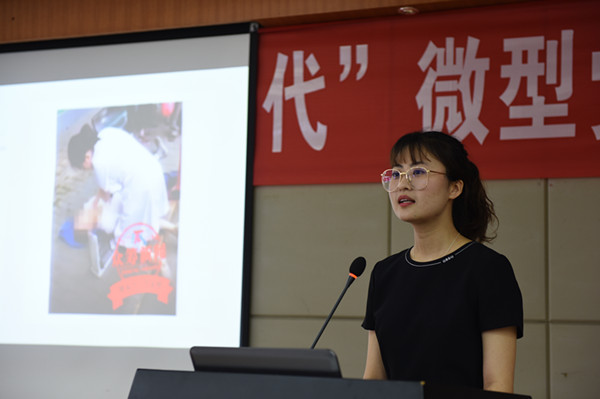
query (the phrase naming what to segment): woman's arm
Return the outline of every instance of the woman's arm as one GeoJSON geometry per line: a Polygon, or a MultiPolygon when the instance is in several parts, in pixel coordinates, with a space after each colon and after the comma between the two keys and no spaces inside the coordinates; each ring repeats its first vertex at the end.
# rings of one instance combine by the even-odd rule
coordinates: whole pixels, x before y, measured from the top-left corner
{"type": "Polygon", "coordinates": [[[516,356],[516,327],[507,327],[486,331],[482,333],[483,352],[483,369],[484,389],[488,390],[511,393],[513,393],[514,375],[516,356]]]}
{"type": "Polygon", "coordinates": [[[381,356],[380,349],[377,337],[375,331],[370,330],[368,337],[368,343],[367,356],[365,370],[363,378],[366,379],[377,379],[382,380],[387,379],[386,373],[383,364],[381,356]]]}

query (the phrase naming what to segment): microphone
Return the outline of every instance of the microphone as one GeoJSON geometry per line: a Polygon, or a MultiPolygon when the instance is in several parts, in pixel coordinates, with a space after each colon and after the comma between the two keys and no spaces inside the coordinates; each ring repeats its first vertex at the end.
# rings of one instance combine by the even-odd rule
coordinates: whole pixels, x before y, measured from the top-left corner
{"type": "Polygon", "coordinates": [[[350,286],[364,271],[366,266],[366,262],[365,258],[361,256],[356,258],[351,264],[349,270],[349,276],[347,280],[346,284],[343,290],[332,309],[327,318],[316,337],[310,349],[314,349],[323,332],[338,306],[346,292],[350,286]]]}

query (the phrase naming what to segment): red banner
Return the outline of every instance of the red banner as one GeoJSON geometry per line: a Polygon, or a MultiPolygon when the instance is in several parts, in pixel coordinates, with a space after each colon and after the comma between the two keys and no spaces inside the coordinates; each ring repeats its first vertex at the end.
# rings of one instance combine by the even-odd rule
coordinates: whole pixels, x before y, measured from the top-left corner
{"type": "Polygon", "coordinates": [[[600,1],[544,1],[427,14],[263,30],[260,35],[255,168],[255,185],[377,182],[381,171],[389,167],[388,154],[392,145],[402,134],[423,129],[443,130],[462,140],[485,179],[508,179],[600,176],[600,1]]]}

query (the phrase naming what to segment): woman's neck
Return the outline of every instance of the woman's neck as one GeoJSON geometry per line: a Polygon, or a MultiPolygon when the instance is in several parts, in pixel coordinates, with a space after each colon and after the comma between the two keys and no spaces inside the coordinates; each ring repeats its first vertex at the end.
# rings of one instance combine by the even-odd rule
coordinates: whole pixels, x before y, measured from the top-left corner
{"type": "Polygon", "coordinates": [[[430,229],[419,229],[415,228],[414,233],[414,245],[410,253],[412,259],[419,262],[426,262],[441,258],[447,255],[460,247],[470,240],[460,234],[453,225],[444,228],[430,229]]]}

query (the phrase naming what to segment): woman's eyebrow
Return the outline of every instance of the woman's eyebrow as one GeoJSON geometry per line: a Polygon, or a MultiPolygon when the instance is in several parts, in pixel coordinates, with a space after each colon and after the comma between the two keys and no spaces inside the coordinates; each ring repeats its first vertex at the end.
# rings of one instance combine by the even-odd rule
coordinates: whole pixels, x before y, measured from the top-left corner
{"type": "MultiPolygon", "coordinates": [[[[426,163],[423,161],[414,161],[409,165],[409,169],[411,167],[424,165],[426,163]]],[[[404,166],[400,164],[396,164],[392,167],[395,168],[404,169],[404,166]]]]}

